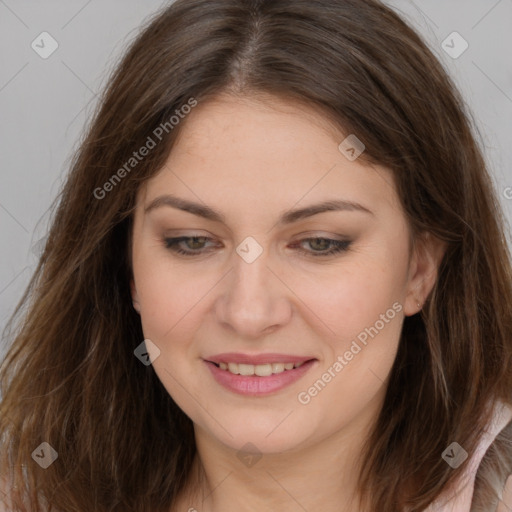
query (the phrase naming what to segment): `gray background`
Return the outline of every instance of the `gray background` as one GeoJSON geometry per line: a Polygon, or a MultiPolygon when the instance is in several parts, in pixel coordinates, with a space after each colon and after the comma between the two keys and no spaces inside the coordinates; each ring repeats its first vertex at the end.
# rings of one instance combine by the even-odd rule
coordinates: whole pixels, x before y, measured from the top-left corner
{"type": "MultiPolygon", "coordinates": [[[[2,243],[0,253],[0,329],[2,329],[22,294],[35,267],[42,240],[46,234],[49,207],[63,183],[69,163],[85,124],[96,104],[98,92],[104,87],[108,73],[138,31],[141,22],[168,2],[124,0],[0,0],[0,231],[2,243]],[[34,40],[41,46],[39,35],[47,31],[58,43],[58,49],[45,60],[30,46],[34,40]]],[[[386,2],[397,9],[423,36],[455,80],[470,107],[483,138],[486,156],[492,170],[498,196],[509,222],[512,218],[512,122],[512,0],[394,0],[386,2]],[[457,58],[450,57],[443,49],[443,40],[456,51],[461,48],[459,40],[447,38],[455,30],[469,43],[468,49],[457,58]]],[[[1,340],[0,352],[6,340],[1,340]]]]}

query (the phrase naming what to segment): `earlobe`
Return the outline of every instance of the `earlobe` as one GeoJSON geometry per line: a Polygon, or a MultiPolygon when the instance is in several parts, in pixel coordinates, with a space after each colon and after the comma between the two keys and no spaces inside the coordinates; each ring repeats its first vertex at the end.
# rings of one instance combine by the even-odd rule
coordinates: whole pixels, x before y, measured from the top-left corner
{"type": "Polygon", "coordinates": [[[437,279],[439,267],[446,251],[446,243],[435,237],[430,233],[425,233],[416,239],[411,260],[408,286],[404,308],[404,312],[405,316],[410,316],[419,312],[422,308],[425,301],[435,285],[437,279]]]}

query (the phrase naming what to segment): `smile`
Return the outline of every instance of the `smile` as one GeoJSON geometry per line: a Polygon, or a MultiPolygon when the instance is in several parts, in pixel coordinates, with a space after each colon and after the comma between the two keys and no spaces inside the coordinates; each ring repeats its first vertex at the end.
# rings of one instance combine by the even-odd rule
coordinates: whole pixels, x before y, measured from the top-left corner
{"type": "Polygon", "coordinates": [[[231,362],[230,363],[220,362],[217,366],[222,370],[227,371],[233,374],[238,375],[249,376],[256,375],[262,377],[266,377],[273,374],[277,374],[298,368],[305,362],[293,363],[270,363],[254,365],[252,364],[235,363],[231,362]]]}
{"type": "Polygon", "coordinates": [[[275,393],[294,383],[304,376],[318,361],[317,359],[296,358],[296,362],[266,362],[258,361],[258,365],[247,362],[235,362],[219,359],[217,361],[203,360],[216,382],[226,389],[237,394],[249,396],[263,396],[275,393]]]}

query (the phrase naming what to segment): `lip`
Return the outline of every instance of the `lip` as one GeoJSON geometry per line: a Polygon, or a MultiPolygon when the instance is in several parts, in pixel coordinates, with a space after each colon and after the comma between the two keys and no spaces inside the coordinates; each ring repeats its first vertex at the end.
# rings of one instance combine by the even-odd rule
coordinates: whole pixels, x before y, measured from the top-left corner
{"type": "Polygon", "coordinates": [[[202,358],[206,361],[213,362],[218,364],[222,362],[227,363],[231,362],[233,363],[252,364],[254,365],[270,363],[296,363],[305,362],[312,359],[316,359],[312,356],[298,356],[274,353],[270,353],[253,355],[240,353],[223,353],[208,357],[202,358]]]}
{"type": "MultiPolygon", "coordinates": [[[[241,395],[250,396],[264,396],[278,392],[302,378],[318,361],[313,358],[299,358],[295,357],[296,361],[288,359],[285,362],[298,362],[305,361],[300,367],[263,377],[254,375],[250,376],[235,375],[228,371],[220,369],[212,362],[212,358],[204,361],[217,383],[218,383],[228,390],[241,395]]],[[[265,362],[284,362],[284,360],[278,361],[274,359],[269,359],[269,354],[265,354],[265,362]]],[[[257,363],[238,361],[232,358],[230,362],[240,362],[243,364],[264,364],[262,363],[257,363]]],[[[227,362],[224,358],[219,362],[227,362]]],[[[254,357],[251,360],[259,359],[254,357]]]]}

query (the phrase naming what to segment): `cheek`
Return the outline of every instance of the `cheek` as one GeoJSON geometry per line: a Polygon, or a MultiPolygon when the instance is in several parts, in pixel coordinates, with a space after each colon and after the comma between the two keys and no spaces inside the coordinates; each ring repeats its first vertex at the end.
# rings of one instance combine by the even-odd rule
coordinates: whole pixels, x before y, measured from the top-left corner
{"type": "Polygon", "coordinates": [[[324,329],[323,338],[325,345],[325,358],[322,362],[322,371],[325,371],[337,361],[338,355],[345,358],[343,373],[357,387],[365,377],[370,368],[374,368],[376,373],[384,378],[395,357],[403,321],[403,306],[398,287],[389,279],[381,279],[377,286],[373,275],[368,277],[354,274],[339,280],[311,295],[311,301],[308,305],[330,329],[324,329]]]}
{"type": "MultiPolygon", "coordinates": [[[[365,328],[372,325],[396,303],[401,305],[404,299],[407,265],[407,259],[399,252],[383,246],[378,250],[368,250],[352,255],[326,271],[320,272],[308,279],[301,278],[298,272],[295,276],[289,275],[289,279],[293,284],[294,291],[329,329],[324,333],[330,338],[345,340],[354,338],[365,328]]],[[[394,317],[396,311],[391,309],[389,316],[394,317]]]]}
{"type": "Polygon", "coordinates": [[[140,289],[141,319],[145,335],[160,340],[164,338],[166,334],[175,329],[179,324],[179,320],[186,315],[187,310],[196,298],[197,290],[190,286],[184,285],[179,278],[175,277],[171,278],[167,275],[162,275],[156,278],[151,277],[145,280],[140,289]]]}
{"type": "MultiPolygon", "coordinates": [[[[392,244],[381,244],[373,250],[367,249],[337,268],[334,274],[316,280],[316,285],[297,282],[297,294],[309,297],[307,304],[330,329],[324,328],[322,338],[324,342],[323,359],[319,368],[304,391],[319,408],[329,411],[329,404],[340,400],[350,410],[361,406],[378,392],[389,374],[396,356],[403,322],[403,306],[407,260],[402,251],[406,251],[406,245],[392,244]]],[[[334,422],[339,411],[332,411],[334,422]]]]}
{"type": "Polygon", "coordinates": [[[205,309],[205,296],[212,285],[206,279],[190,276],[186,273],[170,269],[168,263],[160,264],[153,258],[151,264],[141,265],[140,272],[136,277],[138,281],[137,289],[141,306],[141,320],[144,337],[151,340],[159,349],[159,355],[152,363],[155,372],[166,389],[180,407],[188,414],[194,414],[194,401],[191,397],[200,394],[195,381],[191,381],[190,376],[197,374],[199,360],[196,346],[193,341],[197,338],[196,332],[200,326],[200,318],[204,318],[207,313],[205,309]]]}
{"type": "Polygon", "coordinates": [[[209,276],[205,273],[191,272],[190,268],[176,263],[165,251],[148,245],[148,249],[142,247],[134,256],[134,272],[139,302],[141,306],[141,320],[145,337],[162,342],[187,325],[187,321],[195,316],[201,307],[202,300],[215,283],[214,276],[209,276]]]}
{"type": "Polygon", "coordinates": [[[337,306],[329,317],[323,317],[336,333],[325,336],[324,358],[318,368],[304,384],[296,399],[312,418],[321,418],[322,425],[328,430],[335,429],[357,417],[375,401],[382,399],[386,388],[386,383],[396,357],[403,320],[403,305],[398,301],[393,301],[393,294],[389,289],[380,293],[369,291],[358,298],[346,291],[340,289],[334,296],[338,298],[337,306]]]}

